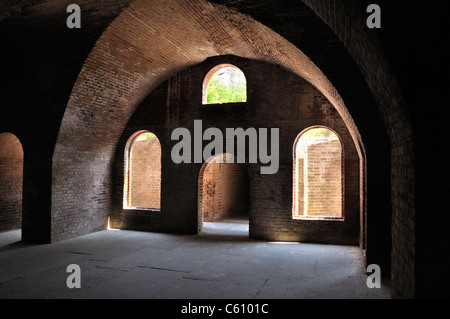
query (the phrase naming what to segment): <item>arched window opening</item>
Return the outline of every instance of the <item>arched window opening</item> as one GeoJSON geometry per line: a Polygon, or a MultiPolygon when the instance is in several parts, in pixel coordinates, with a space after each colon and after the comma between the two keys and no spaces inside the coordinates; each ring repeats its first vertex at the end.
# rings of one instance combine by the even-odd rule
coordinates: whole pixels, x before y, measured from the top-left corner
{"type": "Polygon", "coordinates": [[[23,157],[24,155],[21,143],[17,137],[10,133],[1,133],[0,136],[0,231],[5,231],[21,229],[22,223],[22,204],[23,172],[23,157]]]}
{"type": "Polygon", "coordinates": [[[341,141],[337,135],[329,129],[324,127],[316,127],[307,130],[299,135],[294,146],[294,181],[293,218],[301,219],[302,218],[343,218],[342,204],[343,202],[343,187],[342,162],[343,154],[341,141]]]}
{"type": "Polygon", "coordinates": [[[125,154],[124,195],[124,199],[123,203],[124,209],[146,209],[161,210],[160,196],[161,190],[161,144],[155,134],[147,131],[141,131],[134,134],[129,140],[126,147],[125,154]]]}
{"type": "Polygon", "coordinates": [[[202,100],[203,104],[211,104],[232,103],[247,102],[247,83],[245,75],[240,69],[233,65],[229,64],[221,64],[211,69],[205,77],[203,84],[203,89],[202,100]]]}

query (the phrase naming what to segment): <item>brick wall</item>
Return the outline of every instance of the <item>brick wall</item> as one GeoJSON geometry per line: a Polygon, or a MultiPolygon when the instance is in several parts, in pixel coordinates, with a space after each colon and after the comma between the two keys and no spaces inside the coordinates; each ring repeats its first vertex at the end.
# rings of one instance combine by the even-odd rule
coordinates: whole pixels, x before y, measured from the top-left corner
{"type": "Polygon", "coordinates": [[[222,162],[218,161],[213,161],[209,163],[205,163],[199,175],[199,214],[203,214],[203,222],[212,222],[235,217],[243,217],[248,216],[248,203],[249,199],[248,192],[248,178],[246,165],[237,163],[226,163],[226,154],[222,155],[216,155],[216,158],[222,158],[222,162]]]}
{"type": "Polygon", "coordinates": [[[23,153],[20,141],[12,133],[0,133],[0,231],[7,231],[21,228],[22,220],[22,198],[23,176],[23,153]]]}
{"type": "Polygon", "coordinates": [[[306,199],[304,210],[304,214],[315,216],[342,217],[342,150],[339,139],[332,141],[320,141],[315,144],[308,145],[306,156],[306,185],[304,185],[306,193],[305,195],[306,199]]]}
{"type": "Polygon", "coordinates": [[[1,4],[0,5],[0,21],[12,15],[16,14],[20,12],[25,8],[32,5],[40,2],[42,0],[20,0],[16,1],[5,1],[1,4]]]}
{"type": "MultiPolygon", "coordinates": [[[[418,69],[430,69],[431,63],[438,72],[441,66],[435,51],[426,45],[435,40],[428,35],[430,24],[446,23],[442,17],[421,23],[427,15],[422,11],[442,15],[446,12],[430,6],[403,6],[395,16],[398,34],[390,27],[383,28],[389,35],[402,65],[393,65],[414,86],[404,92],[410,96],[411,109],[420,130],[413,138],[408,115],[403,112],[401,93],[388,67],[379,44],[365,27],[364,1],[317,1],[303,0],[325,23],[301,8],[301,2],[257,1],[209,1],[236,7],[268,27],[258,29],[250,18],[230,10],[216,11],[208,2],[176,1],[136,1],[103,33],[118,12],[109,8],[125,7],[129,1],[115,1],[100,7],[101,1],[81,1],[93,6],[83,14],[83,24],[90,27],[76,36],[58,21],[65,8],[64,3],[56,5],[52,2],[40,9],[33,8],[14,24],[8,16],[13,13],[17,17],[26,4],[38,1],[22,1],[2,6],[2,32],[10,37],[21,50],[22,58],[7,41],[2,52],[11,52],[2,65],[4,78],[2,97],[7,97],[13,103],[5,103],[0,120],[7,131],[22,131],[21,141],[25,142],[28,131],[35,131],[27,146],[27,162],[24,173],[24,212],[28,240],[47,242],[69,238],[103,228],[111,207],[111,157],[127,121],[144,96],[169,76],[209,56],[224,54],[234,54],[278,64],[299,74],[309,73],[314,78],[322,78],[304,57],[286,44],[286,39],[304,52],[325,74],[345,101],[363,136],[368,158],[367,166],[362,163],[361,183],[363,195],[358,203],[370,213],[361,217],[361,228],[369,227],[369,236],[362,237],[361,243],[370,242],[368,254],[370,262],[379,263],[390,250],[391,228],[385,225],[390,222],[392,201],[392,244],[394,297],[411,297],[418,289],[424,294],[440,288],[443,260],[439,254],[449,249],[428,249],[448,242],[445,229],[448,222],[446,202],[438,199],[445,196],[445,189],[440,189],[434,178],[445,180],[444,174],[434,174],[436,159],[444,160],[436,141],[435,156],[429,156],[431,136],[438,128],[445,129],[446,125],[436,125],[437,118],[444,122],[445,116],[438,116],[440,101],[437,94],[423,94],[423,81],[416,81],[418,69]],[[357,63],[357,73],[352,72],[342,51],[349,52],[351,61],[357,63]],[[423,36],[414,36],[419,42],[413,41],[404,34],[405,29],[419,31],[423,36]],[[370,87],[369,95],[361,94],[365,89],[357,85],[364,82],[370,87]],[[322,24],[339,38],[335,41],[323,30],[322,24]],[[385,127],[380,127],[375,115],[381,113],[385,127]],[[420,189],[416,188],[415,178],[421,179],[420,189]],[[80,73],[88,51],[91,55],[80,73]],[[358,94],[369,99],[353,99],[358,94]],[[68,105],[64,121],[60,121],[68,105]],[[57,13],[49,18],[48,11],[57,13]],[[34,77],[34,83],[24,83],[34,77]],[[272,30],[284,37],[274,36],[272,30]],[[366,174],[370,183],[364,184],[366,174]],[[387,130],[391,140],[385,138],[387,130]],[[166,12],[162,4],[168,4],[166,12]],[[103,15],[110,10],[111,16],[103,15]]],[[[178,114],[169,109],[167,123],[177,123],[178,114]]],[[[386,0],[383,5],[383,25],[387,20],[386,0]]],[[[325,85],[314,84],[322,91],[334,91],[325,85]]],[[[157,216],[148,224],[155,225],[161,220],[157,216]]],[[[173,90],[180,82],[171,80],[173,90]]],[[[147,213],[137,226],[148,220],[147,213]]],[[[426,87],[435,93],[435,85],[426,87]]],[[[180,218],[179,225],[187,221],[180,218]]],[[[440,27],[432,34],[439,34],[440,27]]],[[[354,165],[347,162],[345,168],[354,165]]]]}
{"type": "MultiPolygon", "coordinates": [[[[78,236],[105,228],[108,216],[115,205],[116,195],[112,193],[113,178],[111,174],[114,154],[123,132],[129,136],[138,130],[129,131],[124,128],[138,106],[148,94],[175,73],[181,79],[182,71],[212,56],[234,55],[278,65],[304,78],[315,86],[334,106],[347,125],[354,141],[359,141],[358,132],[341,98],[331,83],[306,55],[284,38],[257,21],[234,10],[202,0],[162,0],[148,1],[138,0],[132,2],[106,29],[91,50],[86,50],[89,54],[71,89],[66,108],[60,124],[51,164],[52,173],[51,182],[51,242],[78,236]],[[65,176],[77,176],[72,179],[65,176]]],[[[168,132],[181,124],[188,125],[185,119],[194,119],[196,109],[182,103],[194,103],[193,90],[186,90],[175,77],[169,83],[170,99],[164,99],[168,109],[156,109],[167,116],[156,124],[154,120],[140,129],[158,130],[162,140],[167,138],[168,132]],[[192,113],[186,118],[187,109],[192,113]]],[[[196,222],[182,212],[181,198],[166,204],[177,217],[168,220],[165,227],[174,230],[196,228],[196,222]]],[[[165,156],[170,156],[171,143],[161,140],[163,164],[165,156]]],[[[188,193],[197,188],[195,180],[178,186],[188,193]]],[[[170,175],[164,179],[165,168],[162,166],[162,194],[164,194],[164,180],[170,181],[170,175]]],[[[195,196],[190,198],[188,207],[197,202],[195,196]]],[[[168,167],[175,172],[181,167],[168,167]]],[[[161,199],[161,208],[165,200],[163,195],[161,199]]],[[[358,149],[361,143],[356,143],[358,149]]]]}
{"type": "MultiPolygon", "coordinates": [[[[190,130],[193,138],[193,120],[202,119],[203,130],[209,127],[216,127],[225,132],[225,128],[280,128],[280,170],[274,175],[260,175],[260,164],[248,164],[250,237],[263,239],[351,244],[359,245],[360,199],[360,165],[357,151],[348,129],[336,110],[324,96],[303,79],[276,66],[232,56],[209,58],[204,62],[180,73],[163,83],[146,98],[131,118],[124,131],[116,151],[114,184],[115,188],[114,212],[110,219],[115,227],[164,231],[174,231],[182,233],[197,233],[199,224],[199,190],[198,185],[203,163],[173,164],[171,157],[171,149],[178,141],[171,141],[172,130],[178,127],[184,127],[190,130]],[[293,171],[293,149],[295,141],[300,132],[314,125],[322,125],[330,128],[338,134],[345,150],[342,166],[345,177],[343,208],[345,221],[297,220],[292,219],[293,171]],[[148,213],[138,210],[123,210],[121,204],[123,196],[123,153],[128,139],[136,132],[144,129],[154,132],[160,139],[162,146],[161,214],[148,213]],[[234,64],[243,71],[247,79],[248,91],[248,102],[213,105],[202,105],[202,88],[204,77],[215,66],[222,63],[234,64]]],[[[215,185],[217,194],[227,195],[217,189],[217,180],[204,188],[215,185]]],[[[207,205],[219,205],[219,202],[211,201],[207,205]]],[[[215,171],[214,166],[207,167],[209,171],[215,171]]],[[[203,141],[203,146],[207,145],[209,141],[203,141]]],[[[229,197],[237,197],[230,192],[229,197]]]]}
{"type": "Polygon", "coordinates": [[[143,208],[160,209],[161,174],[161,147],[159,141],[156,137],[140,140],[136,136],[136,140],[132,142],[129,154],[128,163],[128,174],[125,184],[125,195],[126,205],[130,207],[143,208]]]}
{"type": "MultiPolygon", "coordinates": [[[[392,278],[395,283],[393,289],[393,296],[400,298],[412,298],[415,293],[414,269],[415,265],[414,236],[415,210],[413,197],[415,192],[414,173],[414,164],[412,129],[407,108],[397,81],[392,75],[389,63],[381,50],[382,46],[377,37],[376,31],[366,28],[364,10],[370,2],[366,1],[356,2],[336,2],[303,0],[310,7],[331,27],[350,53],[361,71],[377,103],[388,133],[391,145],[391,192],[390,197],[392,201],[392,278]]],[[[378,262],[386,246],[391,244],[379,242],[371,251],[379,250],[370,261],[374,263],[378,262]]],[[[376,230],[379,226],[375,223],[368,229],[369,233],[376,230]]],[[[387,216],[383,219],[391,219],[386,209],[378,210],[387,216]]],[[[383,269],[390,269],[390,265],[383,265],[383,269]]],[[[387,8],[386,2],[382,7],[387,8]]]]}

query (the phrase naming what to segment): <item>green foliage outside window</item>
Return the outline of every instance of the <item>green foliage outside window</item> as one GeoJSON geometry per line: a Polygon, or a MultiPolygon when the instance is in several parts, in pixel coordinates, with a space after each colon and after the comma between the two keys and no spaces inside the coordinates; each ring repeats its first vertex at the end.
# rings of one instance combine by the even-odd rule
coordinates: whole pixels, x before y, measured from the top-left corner
{"type": "Polygon", "coordinates": [[[140,134],[136,140],[136,141],[140,141],[156,137],[156,135],[150,132],[147,132],[140,134]]]}
{"type": "Polygon", "coordinates": [[[246,102],[247,100],[247,90],[245,78],[240,78],[234,83],[226,83],[220,79],[219,75],[216,72],[211,78],[208,84],[207,89],[207,104],[227,103],[246,102]]]}

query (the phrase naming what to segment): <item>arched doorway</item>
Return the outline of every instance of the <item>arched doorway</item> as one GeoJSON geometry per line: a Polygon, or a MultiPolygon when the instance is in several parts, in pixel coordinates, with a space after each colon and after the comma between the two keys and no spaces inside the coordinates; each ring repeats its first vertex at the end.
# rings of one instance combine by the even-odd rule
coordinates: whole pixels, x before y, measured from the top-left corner
{"type": "Polygon", "coordinates": [[[248,231],[249,215],[248,211],[249,195],[249,181],[246,164],[236,163],[236,156],[225,153],[221,153],[212,157],[202,165],[198,178],[198,234],[242,235],[248,236],[248,231]]]}
{"type": "Polygon", "coordinates": [[[5,231],[21,229],[22,219],[22,199],[23,177],[23,149],[20,141],[14,134],[6,132],[7,133],[0,133],[0,232],[5,231]]]}

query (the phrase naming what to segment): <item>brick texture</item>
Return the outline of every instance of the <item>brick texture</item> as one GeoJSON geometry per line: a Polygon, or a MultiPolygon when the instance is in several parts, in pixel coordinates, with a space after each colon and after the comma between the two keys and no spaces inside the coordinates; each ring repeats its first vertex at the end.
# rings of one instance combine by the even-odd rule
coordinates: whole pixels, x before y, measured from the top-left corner
{"type": "Polygon", "coordinates": [[[160,209],[161,177],[161,145],[156,137],[142,140],[138,140],[140,135],[146,133],[142,133],[135,137],[129,148],[125,150],[128,156],[128,160],[125,174],[124,191],[124,205],[136,208],[160,209]]]}
{"type": "MultiPolygon", "coordinates": [[[[144,101],[130,119],[119,142],[116,153],[114,182],[115,188],[114,213],[111,219],[114,226],[131,229],[144,227],[149,230],[172,231],[183,233],[196,233],[201,226],[202,210],[208,221],[211,206],[220,215],[211,217],[213,219],[236,209],[234,205],[240,201],[243,210],[248,206],[251,237],[262,239],[349,244],[359,245],[360,195],[360,166],[358,153],[346,125],[330,102],[314,87],[295,75],[272,65],[231,56],[209,58],[204,62],[174,76],[153,91],[144,101]],[[303,130],[316,125],[328,126],[340,136],[344,150],[342,162],[342,173],[345,179],[342,201],[344,221],[300,220],[293,219],[293,153],[295,140],[303,130]],[[173,164],[171,157],[171,149],[178,142],[171,140],[172,129],[184,127],[190,130],[192,138],[194,119],[201,119],[203,128],[216,127],[224,133],[226,128],[280,128],[280,170],[274,175],[260,175],[260,164],[247,164],[248,186],[248,196],[240,196],[239,185],[247,185],[239,176],[230,177],[238,170],[231,164],[208,164],[173,164]],[[143,129],[155,132],[160,138],[163,151],[162,159],[161,212],[159,216],[151,213],[146,216],[141,210],[122,210],[121,203],[123,192],[123,151],[130,136],[143,129]],[[204,78],[213,67],[223,63],[234,64],[242,70],[247,78],[248,92],[248,102],[213,105],[202,105],[202,87],[204,78]],[[221,165],[220,178],[213,178],[221,165]],[[139,226],[136,222],[138,216],[140,221],[147,220],[139,226]],[[272,111],[276,104],[277,112],[272,111]]],[[[204,147],[209,141],[203,141],[204,147]]]]}
{"type": "Polygon", "coordinates": [[[204,222],[214,222],[229,218],[234,218],[238,217],[243,218],[248,217],[249,189],[249,183],[247,169],[245,164],[238,164],[234,158],[234,163],[226,163],[227,154],[217,155],[213,158],[220,158],[222,162],[215,161],[204,163],[199,174],[199,214],[202,214],[202,218],[204,222]]]}
{"type": "MultiPolygon", "coordinates": [[[[81,71],[73,88],[60,128],[53,157],[52,206],[52,240],[57,241],[104,228],[112,205],[112,177],[109,173],[117,143],[130,117],[145,97],[169,76],[175,74],[212,56],[231,54],[274,64],[290,70],[313,84],[334,106],[348,128],[359,153],[362,145],[358,131],[341,98],[330,82],[323,74],[301,51],[277,34],[256,21],[233,10],[203,1],[134,1],[114,20],[93,48],[81,71]],[[67,179],[63,176],[87,176],[81,179],[67,179]]],[[[175,102],[181,88],[179,81],[172,81],[169,85],[171,92],[164,128],[160,129],[163,135],[181,123],[187,104],[182,108],[175,102]]],[[[179,218],[174,229],[189,227],[191,218],[186,220],[179,218]]],[[[188,189],[197,185],[184,184],[188,189]]],[[[163,161],[166,152],[163,141],[163,161]]]]}
{"type": "MultiPolygon", "coordinates": [[[[356,62],[362,73],[379,106],[381,115],[386,126],[391,142],[391,187],[392,209],[392,276],[398,285],[394,284],[393,291],[393,297],[412,298],[415,294],[415,283],[414,274],[415,262],[414,237],[415,211],[413,198],[415,193],[414,172],[414,145],[408,111],[397,81],[391,74],[391,70],[388,62],[383,54],[379,40],[375,32],[368,29],[365,23],[365,15],[359,13],[365,11],[364,3],[346,2],[315,1],[305,0],[304,2],[309,6],[329,25],[344,44],[356,62]]],[[[378,226],[374,225],[373,230],[378,226]]]]}
{"type": "Polygon", "coordinates": [[[380,264],[384,273],[391,273],[393,297],[402,298],[441,294],[449,284],[444,275],[448,265],[448,207],[445,188],[439,186],[448,179],[446,170],[436,175],[435,168],[446,166],[438,136],[445,134],[447,116],[442,115],[445,90],[434,84],[435,74],[418,77],[419,70],[442,72],[440,60],[446,51],[433,49],[435,35],[442,34],[446,11],[437,5],[398,5],[398,12],[389,12],[394,2],[382,1],[383,27],[381,31],[367,29],[365,23],[367,1],[189,0],[145,0],[78,1],[83,11],[82,30],[68,30],[65,24],[67,3],[63,1],[6,1],[0,5],[0,31],[2,35],[0,131],[17,135],[24,147],[22,222],[23,240],[38,242],[55,242],[105,228],[108,215],[113,214],[116,225],[138,229],[195,232],[198,225],[198,173],[202,165],[193,165],[192,171],[171,164],[169,132],[175,127],[191,124],[194,118],[211,119],[210,125],[278,126],[286,128],[283,149],[287,150],[275,182],[268,176],[259,176],[257,167],[248,166],[252,236],[308,240],[322,226],[342,239],[351,232],[324,223],[308,228],[299,221],[291,221],[292,197],[292,144],[300,130],[319,122],[334,129],[340,125],[335,118],[338,114],[348,131],[338,129],[345,154],[342,165],[344,174],[343,211],[347,221],[352,207],[359,213],[359,241],[368,262],[380,264]],[[288,87],[297,80],[276,77],[281,86],[261,74],[253,78],[253,83],[264,83],[264,90],[249,87],[249,108],[201,109],[196,84],[205,74],[197,75],[192,68],[210,56],[233,55],[270,64],[289,71],[310,83],[321,93],[292,92],[288,87]],[[162,144],[161,212],[139,210],[123,213],[123,158],[126,141],[139,129],[157,132],[162,144]],[[146,97],[153,103],[149,115],[135,110],[144,108],[146,97]],[[346,157],[352,144],[359,160],[346,157]],[[376,34],[383,33],[388,43],[379,43],[376,34]],[[334,111],[326,110],[324,99],[333,105],[334,111]],[[297,119],[295,129],[288,129],[292,119],[297,119]],[[285,93],[295,97],[292,101],[284,100],[285,93]],[[272,228],[266,220],[274,220],[272,228]],[[223,123],[214,121],[223,116],[223,123]],[[302,105],[301,113],[295,106],[302,105]]]}
{"type": "Polygon", "coordinates": [[[22,198],[23,176],[23,152],[21,144],[15,135],[8,133],[0,133],[0,231],[12,230],[21,228],[22,218],[22,198]]]}
{"type": "Polygon", "coordinates": [[[293,187],[298,187],[296,195],[294,199],[294,208],[298,217],[307,216],[336,217],[342,217],[342,188],[343,184],[342,173],[342,149],[339,139],[328,141],[319,141],[313,144],[302,146],[306,149],[302,152],[298,149],[299,143],[296,148],[297,155],[297,165],[293,170],[297,177],[293,187]],[[298,204],[298,212],[296,209],[298,204]]]}

